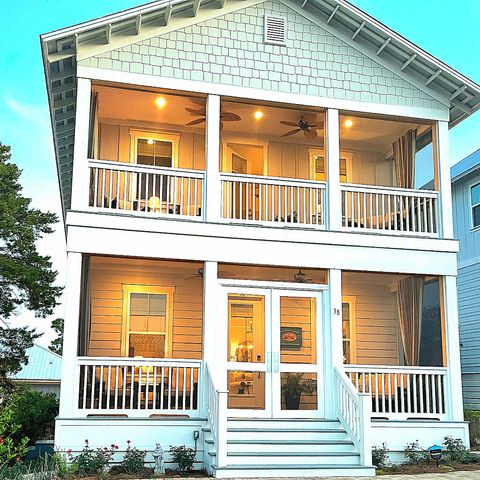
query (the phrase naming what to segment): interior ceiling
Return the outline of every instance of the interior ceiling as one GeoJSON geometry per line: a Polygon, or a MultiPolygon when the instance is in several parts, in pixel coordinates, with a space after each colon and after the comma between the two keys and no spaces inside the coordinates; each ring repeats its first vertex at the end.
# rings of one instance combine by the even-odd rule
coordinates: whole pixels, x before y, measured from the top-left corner
{"type": "MultiPolygon", "coordinates": [[[[99,120],[130,122],[134,124],[145,122],[158,125],[159,130],[161,125],[180,126],[198,133],[204,131],[205,123],[186,127],[187,123],[200,117],[187,112],[186,108],[197,110],[204,110],[204,99],[200,97],[193,97],[98,86],[94,88],[99,95],[99,120]],[[166,102],[164,107],[159,108],[154,101],[161,96],[166,102]]],[[[294,143],[323,143],[323,131],[324,113],[320,111],[305,110],[229,101],[222,101],[222,112],[234,112],[241,117],[241,121],[224,121],[223,133],[261,135],[271,138],[277,137],[283,141],[294,143]],[[289,137],[280,137],[296,127],[281,125],[280,121],[298,122],[301,118],[318,125],[318,139],[308,141],[300,132],[289,137]],[[261,111],[264,116],[259,120],[255,119],[255,111],[261,111]]],[[[393,141],[410,128],[425,127],[415,123],[342,115],[340,119],[340,129],[341,141],[355,146],[355,143],[368,142],[368,148],[379,151],[389,151],[393,141]],[[353,122],[352,127],[346,128],[344,124],[348,118],[353,122]]]]}

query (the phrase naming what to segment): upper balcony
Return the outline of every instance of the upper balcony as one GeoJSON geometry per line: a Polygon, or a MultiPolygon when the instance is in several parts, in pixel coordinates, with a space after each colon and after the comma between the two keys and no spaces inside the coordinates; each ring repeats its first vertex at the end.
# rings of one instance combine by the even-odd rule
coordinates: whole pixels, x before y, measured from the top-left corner
{"type": "Polygon", "coordinates": [[[435,133],[435,124],[424,121],[338,112],[328,115],[326,110],[217,97],[211,101],[199,95],[146,91],[98,85],[92,87],[89,124],[88,169],[83,183],[74,179],[74,189],[83,189],[79,194],[83,202],[76,210],[108,212],[129,215],[256,225],[417,236],[442,237],[442,231],[435,133]],[[435,178],[432,189],[421,188],[429,178],[435,178]]]}

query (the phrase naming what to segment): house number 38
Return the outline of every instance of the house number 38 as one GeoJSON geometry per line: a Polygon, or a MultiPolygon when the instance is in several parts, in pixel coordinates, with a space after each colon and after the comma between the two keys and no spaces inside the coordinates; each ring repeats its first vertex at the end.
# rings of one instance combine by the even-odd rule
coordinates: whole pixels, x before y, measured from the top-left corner
{"type": "Polygon", "coordinates": [[[340,309],[337,308],[333,308],[333,314],[337,316],[340,315],[341,311],[340,313],[340,309]]]}

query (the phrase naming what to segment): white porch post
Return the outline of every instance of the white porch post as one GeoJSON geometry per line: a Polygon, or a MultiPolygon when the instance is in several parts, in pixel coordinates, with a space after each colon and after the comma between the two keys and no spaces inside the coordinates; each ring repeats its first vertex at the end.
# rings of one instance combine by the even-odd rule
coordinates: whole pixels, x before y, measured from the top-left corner
{"type": "Polygon", "coordinates": [[[330,418],[334,418],[336,414],[335,405],[334,382],[334,371],[335,367],[343,370],[343,350],[342,327],[342,287],[341,270],[335,269],[329,270],[329,298],[327,310],[327,319],[331,320],[328,322],[330,329],[330,342],[326,342],[330,351],[326,351],[326,366],[330,383],[326,388],[327,392],[326,405],[326,415],[330,415],[330,418]]]}
{"type": "Polygon", "coordinates": [[[76,407],[76,393],[78,390],[77,359],[77,350],[80,304],[82,265],[82,254],[75,252],[68,252],[67,257],[67,270],[65,304],[65,317],[63,347],[61,388],[59,418],[73,417],[76,407]]]}
{"type": "Polygon", "coordinates": [[[438,222],[440,226],[440,233],[443,238],[454,238],[453,227],[453,216],[451,192],[451,185],[450,170],[448,150],[448,122],[444,121],[437,121],[434,126],[432,138],[434,149],[435,175],[435,187],[439,192],[438,222]]]}
{"type": "Polygon", "coordinates": [[[327,109],[326,114],[326,158],[327,180],[327,210],[328,226],[329,230],[340,231],[342,210],[341,203],[340,174],[339,158],[340,154],[339,125],[339,111],[335,109],[327,109]]]}
{"type": "Polygon", "coordinates": [[[205,194],[205,212],[204,217],[207,222],[216,222],[220,220],[221,198],[221,190],[219,166],[220,132],[220,96],[216,95],[208,95],[206,105],[206,171],[205,194]]]}
{"type": "Polygon", "coordinates": [[[447,383],[446,387],[447,409],[447,417],[453,421],[464,421],[463,408],[460,349],[458,318],[457,289],[455,276],[443,276],[443,305],[445,328],[446,355],[447,365],[447,383]]]}
{"type": "Polygon", "coordinates": [[[71,210],[83,210],[88,206],[89,190],[88,148],[91,96],[91,80],[78,77],[77,84],[76,117],[75,122],[75,137],[73,159],[72,190],[71,205],[71,210]]]}

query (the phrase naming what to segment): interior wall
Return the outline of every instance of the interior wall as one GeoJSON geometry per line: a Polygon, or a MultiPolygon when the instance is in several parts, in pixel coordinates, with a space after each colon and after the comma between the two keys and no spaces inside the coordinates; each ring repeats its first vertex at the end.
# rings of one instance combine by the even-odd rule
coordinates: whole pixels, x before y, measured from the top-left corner
{"type": "Polygon", "coordinates": [[[398,326],[396,300],[395,292],[391,291],[390,285],[393,281],[393,276],[382,274],[371,274],[363,272],[342,272],[342,295],[355,297],[355,314],[356,334],[354,338],[356,345],[356,358],[351,363],[370,365],[400,365],[398,326]]]}
{"type": "Polygon", "coordinates": [[[88,356],[122,356],[123,285],[144,285],[174,287],[173,302],[172,352],[172,358],[202,359],[203,303],[203,278],[193,277],[202,264],[153,260],[128,259],[96,256],[91,258],[90,280],[91,284],[91,326],[88,356]]]}

